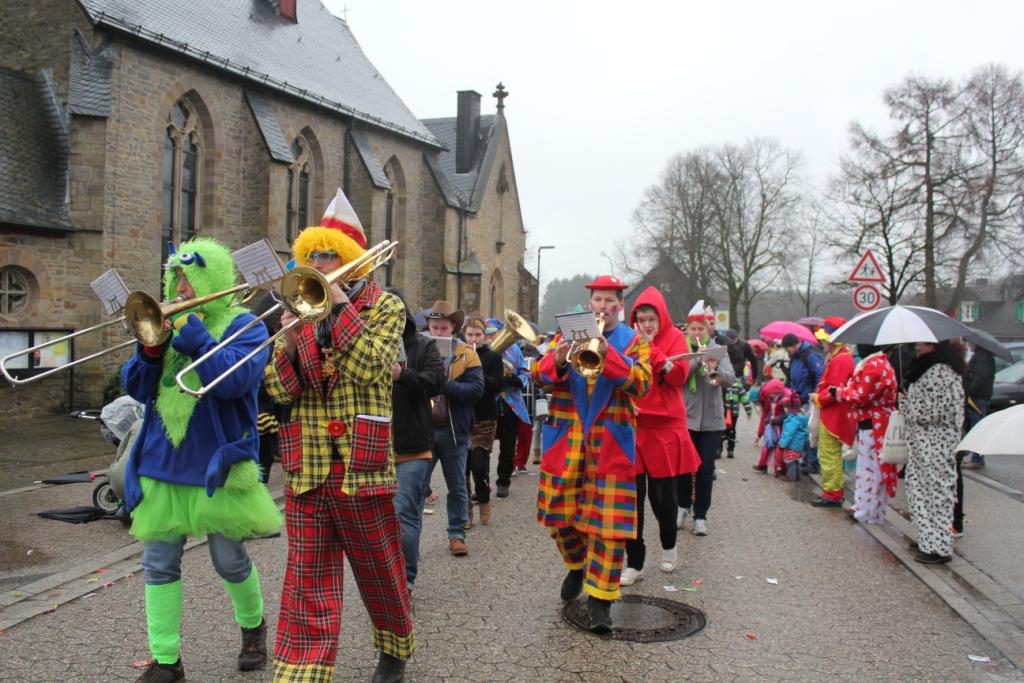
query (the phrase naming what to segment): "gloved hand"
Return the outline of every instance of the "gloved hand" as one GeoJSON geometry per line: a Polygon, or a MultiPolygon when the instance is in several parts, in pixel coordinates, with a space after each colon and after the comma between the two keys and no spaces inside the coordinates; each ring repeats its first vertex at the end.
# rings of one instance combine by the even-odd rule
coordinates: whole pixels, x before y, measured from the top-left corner
{"type": "Polygon", "coordinates": [[[503,377],[503,382],[504,386],[512,388],[522,389],[522,384],[518,376],[514,375],[507,375],[503,377]]]}
{"type": "Polygon", "coordinates": [[[172,340],[171,344],[179,353],[191,357],[195,357],[215,342],[200,319],[195,314],[188,314],[188,320],[179,330],[172,340]]]}

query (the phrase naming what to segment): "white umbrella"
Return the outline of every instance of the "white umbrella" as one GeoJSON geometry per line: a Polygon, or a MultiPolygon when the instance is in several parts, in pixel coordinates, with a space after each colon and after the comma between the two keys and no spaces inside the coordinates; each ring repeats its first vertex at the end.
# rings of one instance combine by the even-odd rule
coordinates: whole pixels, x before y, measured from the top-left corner
{"type": "Polygon", "coordinates": [[[925,307],[896,305],[861,314],[853,318],[831,335],[831,341],[855,344],[868,344],[876,346],[921,342],[929,342],[934,343],[943,340],[966,336],[973,332],[970,328],[940,311],[925,307]]]}
{"type": "Polygon", "coordinates": [[[973,452],[985,455],[1024,455],[1024,405],[1019,405],[993,413],[979,421],[962,440],[957,447],[957,451],[973,452]]]}

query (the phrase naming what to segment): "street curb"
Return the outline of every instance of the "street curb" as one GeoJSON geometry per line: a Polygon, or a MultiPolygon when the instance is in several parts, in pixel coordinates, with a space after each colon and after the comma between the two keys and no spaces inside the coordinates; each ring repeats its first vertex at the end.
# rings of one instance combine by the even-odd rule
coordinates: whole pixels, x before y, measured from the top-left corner
{"type": "MultiPolygon", "coordinates": [[[[141,558],[143,543],[136,541],[29,584],[0,593],[0,632],[6,630],[40,615],[55,611],[60,606],[107,588],[120,581],[131,577],[142,571],[141,558]]],[[[188,540],[184,548],[185,552],[208,543],[205,538],[188,540]]],[[[284,488],[272,492],[273,499],[278,505],[278,510],[283,510],[284,488]]]]}
{"type": "MultiPolygon", "coordinates": [[[[1016,668],[1024,670],[1024,605],[990,577],[954,551],[953,560],[946,565],[925,565],[915,560],[908,547],[913,534],[912,524],[890,505],[891,514],[887,515],[883,525],[865,524],[851,520],[892,553],[907,569],[927,586],[955,612],[996,648],[1016,668]],[[1010,608],[1021,616],[1016,616],[1006,609],[1010,608]]],[[[820,475],[809,475],[820,490],[820,475]]],[[[844,492],[853,495],[853,491],[844,483],[844,492]]]]}

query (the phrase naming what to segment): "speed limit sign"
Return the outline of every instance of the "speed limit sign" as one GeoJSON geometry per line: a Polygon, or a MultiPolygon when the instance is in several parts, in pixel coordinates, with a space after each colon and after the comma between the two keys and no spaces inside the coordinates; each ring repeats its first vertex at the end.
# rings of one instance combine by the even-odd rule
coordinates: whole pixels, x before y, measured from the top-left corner
{"type": "Polygon", "coordinates": [[[856,308],[861,311],[870,311],[876,309],[879,305],[881,301],[881,296],[877,287],[872,284],[865,284],[857,287],[853,293],[853,303],[856,308]]]}

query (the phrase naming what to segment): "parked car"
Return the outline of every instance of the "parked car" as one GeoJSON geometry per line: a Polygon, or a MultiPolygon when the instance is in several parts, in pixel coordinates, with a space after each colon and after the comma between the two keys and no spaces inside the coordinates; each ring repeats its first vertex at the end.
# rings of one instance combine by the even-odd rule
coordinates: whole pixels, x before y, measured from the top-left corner
{"type": "MultiPolygon", "coordinates": [[[[1003,344],[1012,354],[1016,362],[1024,360],[1024,342],[1009,342],[1003,344]]],[[[1013,364],[1001,358],[997,357],[995,359],[995,371],[998,372],[1012,365],[1013,364]]]]}
{"type": "Polygon", "coordinates": [[[989,413],[1016,405],[1024,404],[1024,359],[997,372],[994,378],[993,393],[989,408],[989,413]]]}

